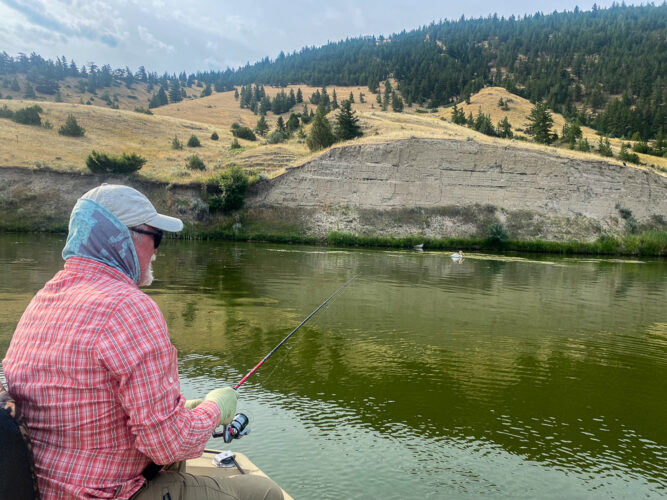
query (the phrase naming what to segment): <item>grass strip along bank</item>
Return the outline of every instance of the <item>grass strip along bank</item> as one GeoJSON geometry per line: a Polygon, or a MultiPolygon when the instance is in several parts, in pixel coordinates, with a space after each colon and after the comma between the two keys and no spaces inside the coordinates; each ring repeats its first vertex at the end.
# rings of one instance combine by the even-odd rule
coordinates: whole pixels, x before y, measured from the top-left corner
{"type": "MultiPolygon", "coordinates": [[[[637,234],[628,234],[621,237],[604,235],[592,242],[572,241],[559,242],[538,240],[524,241],[510,239],[499,241],[486,238],[433,238],[416,235],[402,237],[373,235],[357,235],[344,232],[332,231],[325,237],[308,236],[297,232],[249,231],[235,230],[228,225],[213,227],[209,226],[203,227],[187,223],[182,233],[165,235],[169,239],[263,242],[340,247],[394,248],[410,249],[423,244],[423,250],[462,250],[473,251],[539,253],[570,255],[593,255],[667,257],[667,231],[648,231],[637,234]]],[[[0,221],[0,232],[67,234],[67,225],[57,222],[36,226],[28,222],[21,223],[17,219],[0,221]]]]}
{"type": "Polygon", "coordinates": [[[458,250],[500,252],[511,251],[530,253],[544,253],[568,255],[603,255],[659,257],[667,257],[667,231],[649,231],[638,234],[630,234],[620,237],[605,235],[592,242],[568,241],[562,242],[537,240],[529,241],[520,241],[512,240],[498,241],[486,238],[427,238],[416,235],[403,237],[368,235],[359,235],[335,231],[322,238],[293,233],[247,232],[234,230],[230,228],[218,228],[200,229],[189,224],[177,238],[190,239],[249,241],[330,246],[340,247],[395,248],[411,249],[417,245],[423,245],[423,250],[458,250]]]}

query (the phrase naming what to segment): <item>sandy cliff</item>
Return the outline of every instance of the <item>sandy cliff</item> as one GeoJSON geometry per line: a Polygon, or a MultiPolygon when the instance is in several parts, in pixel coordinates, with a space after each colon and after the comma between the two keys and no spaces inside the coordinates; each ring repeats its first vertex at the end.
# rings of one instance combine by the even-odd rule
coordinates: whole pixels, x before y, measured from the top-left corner
{"type": "Polygon", "coordinates": [[[429,236],[468,236],[492,221],[502,222],[512,230],[514,237],[556,239],[597,237],[603,231],[621,231],[624,225],[618,208],[628,209],[639,222],[667,217],[667,178],[652,171],[603,161],[574,159],[521,148],[520,143],[503,146],[456,140],[413,139],[384,144],[339,147],[310,162],[291,170],[254,194],[247,205],[260,208],[284,207],[303,208],[307,215],[302,221],[309,232],[317,234],[335,229],[363,233],[396,234],[422,233],[429,236]]]}

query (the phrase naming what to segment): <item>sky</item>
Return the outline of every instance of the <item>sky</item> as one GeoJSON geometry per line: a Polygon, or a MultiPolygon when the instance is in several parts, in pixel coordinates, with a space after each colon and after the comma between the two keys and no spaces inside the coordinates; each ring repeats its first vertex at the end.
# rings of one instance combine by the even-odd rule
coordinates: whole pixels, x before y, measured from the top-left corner
{"type": "Polygon", "coordinates": [[[388,35],[446,19],[485,17],[494,14],[505,16],[572,10],[577,6],[582,10],[590,10],[595,2],[601,8],[611,6],[612,0],[585,1],[565,0],[508,0],[501,2],[486,0],[451,1],[447,0],[319,0],[256,1],[200,0],[0,0],[0,50],[12,56],[34,52],[50,60],[62,55],[80,66],[94,61],[97,65],[110,64],[114,69],[128,67],[134,71],[142,65],[149,71],[174,73],[219,70],[238,67],[268,57],[273,59],[282,51],[288,53],[306,46],[319,46],[329,42],[362,35],[388,35]]]}

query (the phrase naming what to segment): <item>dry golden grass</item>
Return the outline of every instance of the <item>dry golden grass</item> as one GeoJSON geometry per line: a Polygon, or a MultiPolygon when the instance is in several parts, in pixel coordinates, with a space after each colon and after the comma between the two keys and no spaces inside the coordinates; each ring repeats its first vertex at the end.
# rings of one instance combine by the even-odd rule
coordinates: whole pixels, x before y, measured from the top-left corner
{"type": "MultiPolygon", "coordinates": [[[[233,91],[214,93],[210,96],[194,100],[186,100],[151,110],[157,115],[167,116],[205,123],[221,128],[228,129],[235,122],[247,127],[254,128],[259,117],[248,109],[241,109],[233,91]]],[[[344,87],[328,86],[327,91],[331,98],[335,89],[338,102],[349,98],[349,94],[353,91],[355,102],[353,108],[361,112],[371,111],[375,101],[375,95],[370,93],[366,87],[344,87]],[[359,103],[359,92],[365,93],[366,103],[359,103]]],[[[302,91],[304,102],[310,110],[315,111],[315,107],[308,102],[312,93],[322,88],[300,85],[292,85],[284,88],[265,86],[266,94],[272,98],[283,89],[288,95],[291,89],[296,95],[298,88],[302,91]]],[[[268,125],[273,128],[278,118],[276,114],[270,113],[266,117],[268,125]]],[[[303,104],[297,104],[291,112],[301,113],[303,109],[303,104]]],[[[282,114],[284,121],[289,117],[290,112],[282,114]]]]}
{"type": "MultiPolygon", "coordinates": [[[[0,149],[0,165],[35,167],[46,166],[57,169],[85,171],[85,159],[93,149],[112,154],[120,154],[124,152],[135,152],[149,160],[140,173],[148,177],[165,180],[194,180],[211,174],[206,172],[188,171],[185,167],[185,159],[196,152],[209,167],[223,166],[229,158],[243,155],[246,151],[234,154],[228,150],[232,135],[227,131],[219,131],[220,140],[214,141],[210,139],[213,129],[210,125],[167,117],[154,116],[122,110],[115,110],[75,104],[38,102],[43,110],[42,121],[47,120],[53,124],[53,129],[48,130],[41,127],[21,125],[6,119],[0,120],[0,143],[7,146],[0,149]],[[57,130],[71,112],[86,131],[84,137],[74,138],[59,135],[57,130]],[[176,136],[185,144],[192,133],[198,136],[203,147],[171,150],[171,139],[176,136]]],[[[32,101],[13,100],[6,103],[9,108],[15,110],[36,103],[32,101]]],[[[239,141],[245,144],[251,144],[246,141],[239,141]]]]}
{"type": "MultiPolygon", "coordinates": [[[[105,93],[109,95],[110,99],[115,102],[119,109],[133,110],[137,107],[148,108],[148,102],[153,93],[146,90],[147,86],[141,83],[133,84],[130,89],[116,82],[111,87],[99,90],[96,95],[88,92],[79,93],[79,79],[70,77],[60,82],[60,92],[63,103],[78,104],[86,104],[89,100],[93,106],[109,107],[102,97],[105,93]]],[[[0,88],[3,98],[10,98],[16,100],[24,99],[25,90],[27,82],[25,75],[18,75],[17,80],[22,90],[17,92],[5,87],[0,88]]],[[[50,96],[37,93],[36,101],[43,102],[51,102],[55,100],[55,96],[50,96]]],[[[188,94],[193,94],[198,96],[202,89],[187,89],[188,94]]]]}
{"type": "MultiPolygon", "coordinates": [[[[293,138],[285,144],[269,145],[261,138],[255,142],[239,140],[243,148],[235,150],[229,149],[232,139],[230,127],[233,122],[254,128],[258,117],[245,108],[241,110],[233,92],[215,93],[207,98],[189,99],[153,110],[155,114],[149,115],[128,111],[137,104],[125,94],[117,101],[128,109],[113,110],[103,106],[19,100],[2,100],[12,110],[38,103],[43,108],[42,119],[52,123],[53,129],[21,125],[0,118],[0,165],[38,168],[45,166],[61,170],[84,171],[86,158],[92,149],[112,154],[135,152],[149,159],[140,173],[146,177],[173,182],[186,182],[200,180],[229,165],[236,164],[262,171],[272,177],[323,153],[311,153],[302,140],[293,138]],[[61,137],[56,131],[71,112],[86,130],[84,138],[61,137]],[[176,136],[184,145],[192,133],[196,135],[203,146],[199,148],[171,149],[171,139],[176,136]],[[206,172],[190,171],[185,168],[186,158],[195,153],[208,165],[206,172]],[[219,141],[209,139],[214,130],[219,134],[219,141]]],[[[471,139],[481,143],[507,145],[510,141],[486,136],[450,122],[451,109],[440,110],[436,113],[418,113],[416,108],[406,108],[404,113],[382,112],[366,87],[327,87],[330,96],[335,88],[339,103],[354,93],[353,109],[358,113],[364,133],[363,137],[338,145],[382,143],[411,138],[436,138],[471,139]],[[365,93],[366,103],[359,103],[359,92],[365,93]]],[[[471,104],[461,106],[476,115],[480,107],[497,124],[506,114],[514,129],[524,128],[532,106],[529,102],[500,88],[488,88],[471,97],[471,104]],[[498,108],[499,98],[511,99],[509,112],[498,108]]],[[[582,159],[601,160],[600,155],[515,141],[513,146],[582,159]]],[[[317,88],[300,85],[287,87],[285,91],[301,89],[305,103],[317,88]]],[[[641,154],[642,161],[667,168],[667,160],[641,154]]],[[[592,147],[597,145],[597,137],[592,129],[582,128],[592,147]]],[[[559,132],[564,122],[562,116],[554,114],[554,129],[559,132]]],[[[277,116],[271,113],[266,119],[272,129],[276,123],[277,116]]],[[[273,96],[282,89],[265,87],[268,95],[273,96]]],[[[77,100],[78,93],[63,94],[65,99],[77,100]]],[[[620,140],[611,140],[616,152],[620,147],[620,140]]],[[[141,85],[137,84],[131,92],[138,95],[141,85]]],[[[194,87],[187,92],[198,94],[202,89],[194,87]]],[[[301,113],[303,105],[297,105],[292,111],[301,113]]],[[[333,121],[336,110],[328,116],[333,121]]],[[[98,97],[94,103],[103,103],[98,97]]]]}
{"type": "MultiPolygon", "coordinates": [[[[467,117],[470,112],[476,117],[481,107],[482,112],[490,116],[495,127],[506,115],[514,132],[518,129],[525,129],[528,125],[528,117],[533,106],[528,100],[510,93],[502,87],[489,87],[482,90],[470,98],[470,104],[463,103],[459,107],[464,110],[467,117]],[[502,110],[498,104],[501,97],[504,101],[511,100],[508,104],[509,111],[502,110]]],[[[599,137],[595,130],[585,126],[581,128],[583,137],[587,139],[592,148],[597,149],[599,137]]],[[[667,159],[653,156],[640,154],[641,163],[652,164],[667,168],[667,159]]],[[[566,120],[561,114],[552,113],[554,123],[553,130],[560,136],[566,120]]],[[[615,156],[619,153],[622,142],[629,142],[614,138],[610,138],[610,143],[615,156]]],[[[451,119],[451,108],[443,111],[439,114],[447,119],[451,119]]],[[[518,132],[518,135],[526,136],[526,133],[518,132]]],[[[571,151],[561,147],[559,150],[571,151]]]]}

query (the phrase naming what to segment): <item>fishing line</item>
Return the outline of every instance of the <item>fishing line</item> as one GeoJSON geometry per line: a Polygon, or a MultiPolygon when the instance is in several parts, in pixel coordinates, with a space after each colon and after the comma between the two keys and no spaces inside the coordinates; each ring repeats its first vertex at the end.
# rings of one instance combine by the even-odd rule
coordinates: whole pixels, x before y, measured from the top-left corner
{"type": "MultiPolygon", "coordinates": [[[[289,356],[292,349],[293,345],[289,344],[286,344],[282,356],[277,356],[277,360],[274,360],[272,369],[268,373],[258,374],[258,376],[262,375],[262,380],[266,383],[272,377],[275,372],[286,360],[289,356]]],[[[326,310],[331,304],[330,302],[322,309],[326,310]]]]}
{"type": "MultiPolygon", "coordinates": [[[[343,291],[358,275],[355,275],[331,295],[312,312],[278,344],[254,367],[234,386],[234,390],[238,390],[243,383],[258,370],[261,365],[268,359],[283,345],[311,318],[326,305],[337,295],[343,291]]],[[[213,432],[213,438],[222,437],[227,444],[233,439],[237,439],[245,435],[250,431],[247,427],[249,420],[247,416],[242,413],[237,413],[230,424],[224,426],[222,432],[213,432]]]]}
{"type": "Polygon", "coordinates": [[[330,301],[347,287],[352,281],[359,276],[355,275],[331,295],[312,312],[278,344],[253,368],[233,387],[236,391],[242,384],[246,382],[248,378],[254,374],[260,366],[278,350],[292,336],[311,318],[330,301]]]}

